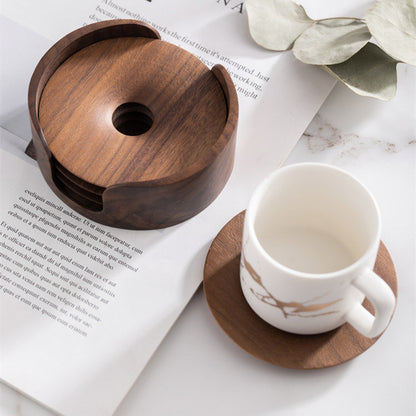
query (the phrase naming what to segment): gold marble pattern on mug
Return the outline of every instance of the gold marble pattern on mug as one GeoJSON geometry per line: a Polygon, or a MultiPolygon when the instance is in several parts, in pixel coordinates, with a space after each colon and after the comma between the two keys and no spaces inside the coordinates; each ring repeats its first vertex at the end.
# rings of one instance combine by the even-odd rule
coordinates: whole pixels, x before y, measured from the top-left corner
{"type": "Polygon", "coordinates": [[[306,301],[302,303],[294,301],[288,302],[284,302],[277,299],[272,295],[264,285],[260,276],[254,269],[244,256],[242,256],[242,265],[257,284],[262,287],[266,294],[266,295],[255,291],[252,287],[249,287],[251,292],[261,301],[269,305],[280,309],[286,319],[288,316],[307,317],[316,317],[336,313],[340,311],[335,310],[318,313],[310,313],[320,311],[340,301],[342,299],[338,299],[328,303],[319,304],[315,303],[311,303],[327,295],[324,294],[306,301]]]}

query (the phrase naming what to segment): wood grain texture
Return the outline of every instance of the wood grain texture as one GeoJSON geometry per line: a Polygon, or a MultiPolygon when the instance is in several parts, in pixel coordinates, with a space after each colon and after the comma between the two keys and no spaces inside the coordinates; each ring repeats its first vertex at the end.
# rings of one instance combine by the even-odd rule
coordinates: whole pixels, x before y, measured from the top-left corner
{"type": "Polygon", "coordinates": [[[55,72],[46,85],[41,98],[39,112],[40,123],[50,150],[58,162],[69,171],[84,181],[103,187],[107,187],[121,183],[157,180],[180,172],[204,158],[221,135],[227,116],[227,106],[223,90],[216,77],[201,61],[190,53],[162,40],[137,37],[125,37],[101,41],[84,48],[67,59],[55,72]],[[143,104],[154,114],[154,121],[149,131],[137,136],[124,135],[115,128],[112,121],[113,112],[121,105],[130,102],[143,104]]]}
{"type": "Polygon", "coordinates": [[[218,64],[211,71],[197,58],[183,49],[162,41],[156,31],[144,23],[130,20],[116,20],[92,24],[69,34],[52,47],[41,60],[34,72],[29,88],[29,111],[32,123],[33,141],[38,163],[45,178],[52,190],[66,203],[86,217],[103,224],[132,229],[149,229],[170,226],[194,216],[213,201],[225,185],[233,166],[238,115],[238,102],[235,88],[226,70],[218,64]],[[136,120],[128,118],[134,113],[141,122],[145,121],[151,128],[141,134],[131,130],[136,120]],[[123,126],[130,129],[128,133],[119,131],[123,126]],[[127,103],[131,112],[121,111],[127,103]]]}
{"type": "MultiPolygon", "coordinates": [[[[326,333],[315,335],[298,335],[285,332],[273,327],[257,316],[247,303],[241,290],[239,273],[241,246],[244,218],[244,211],[235,217],[222,229],[213,242],[207,256],[204,271],[204,290],[208,305],[215,319],[227,335],[238,345],[252,355],[264,361],[278,366],[297,369],[319,369],[333,366],[346,362],[361,354],[375,343],[379,337],[371,339],[364,337],[348,324],[343,325],[335,330],[326,333]]],[[[384,244],[381,242],[374,270],[377,274],[387,282],[397,298],[397,280],[393,262],[384,244]]],[[[373,313],[371,304],[366,299],[363,305],[373,313]]]]}

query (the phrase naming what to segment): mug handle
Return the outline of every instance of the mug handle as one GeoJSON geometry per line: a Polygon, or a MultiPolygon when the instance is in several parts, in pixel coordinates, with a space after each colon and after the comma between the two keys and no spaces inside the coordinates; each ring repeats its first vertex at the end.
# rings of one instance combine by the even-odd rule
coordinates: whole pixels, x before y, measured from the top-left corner
{"type": "Polygon", "coordinates": [[[368,338],[372,338],[381,334],[386,328],[389,323],[394,311],[396,300],[392,291],[385,281],[371,270],[354,280],[351,284],[364,294],[372,304],[376,313],[373,315],[364,308],[361,304],[357,303],[346,315],[346,321],[351,324],[354,328],[368,338]]]}

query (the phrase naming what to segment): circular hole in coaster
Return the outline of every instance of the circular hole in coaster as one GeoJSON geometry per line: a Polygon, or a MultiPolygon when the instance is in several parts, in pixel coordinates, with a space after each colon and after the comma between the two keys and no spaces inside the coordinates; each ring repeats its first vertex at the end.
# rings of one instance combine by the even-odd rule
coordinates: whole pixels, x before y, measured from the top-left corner
{"type": "Polygon", "coordinates": [[[113,125],[122,134],[130,136],[138,136],[148,131],[152,126],[154,119],[153,115],[150,109],[144,105],[133,102],[129,102],[121,105],[114,111],[112,118],[113,125]]]}

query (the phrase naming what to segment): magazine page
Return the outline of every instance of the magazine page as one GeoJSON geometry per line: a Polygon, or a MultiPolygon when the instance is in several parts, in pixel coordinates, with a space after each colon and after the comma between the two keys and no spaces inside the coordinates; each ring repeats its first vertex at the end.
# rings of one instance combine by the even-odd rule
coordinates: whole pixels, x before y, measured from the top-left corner
{"type": "MultiPolygon", "coordinates": [[[[203,217],[191,220],[181,225],[158,231],[140,231],[120,230],[91,222],[63,204],[47,186],[37,167],[28,160],[16,156],[18,149],[1,150],[0,159],[1,184],[0,246],[0,379],[61,413],[72,415],[105,415],[113,412],[165,334],[200,283],[207,229],[204,223],[196,225],[203,217]]],[[[22,145],[22,140],[1,129],[2,140],[22,145]]]]}

